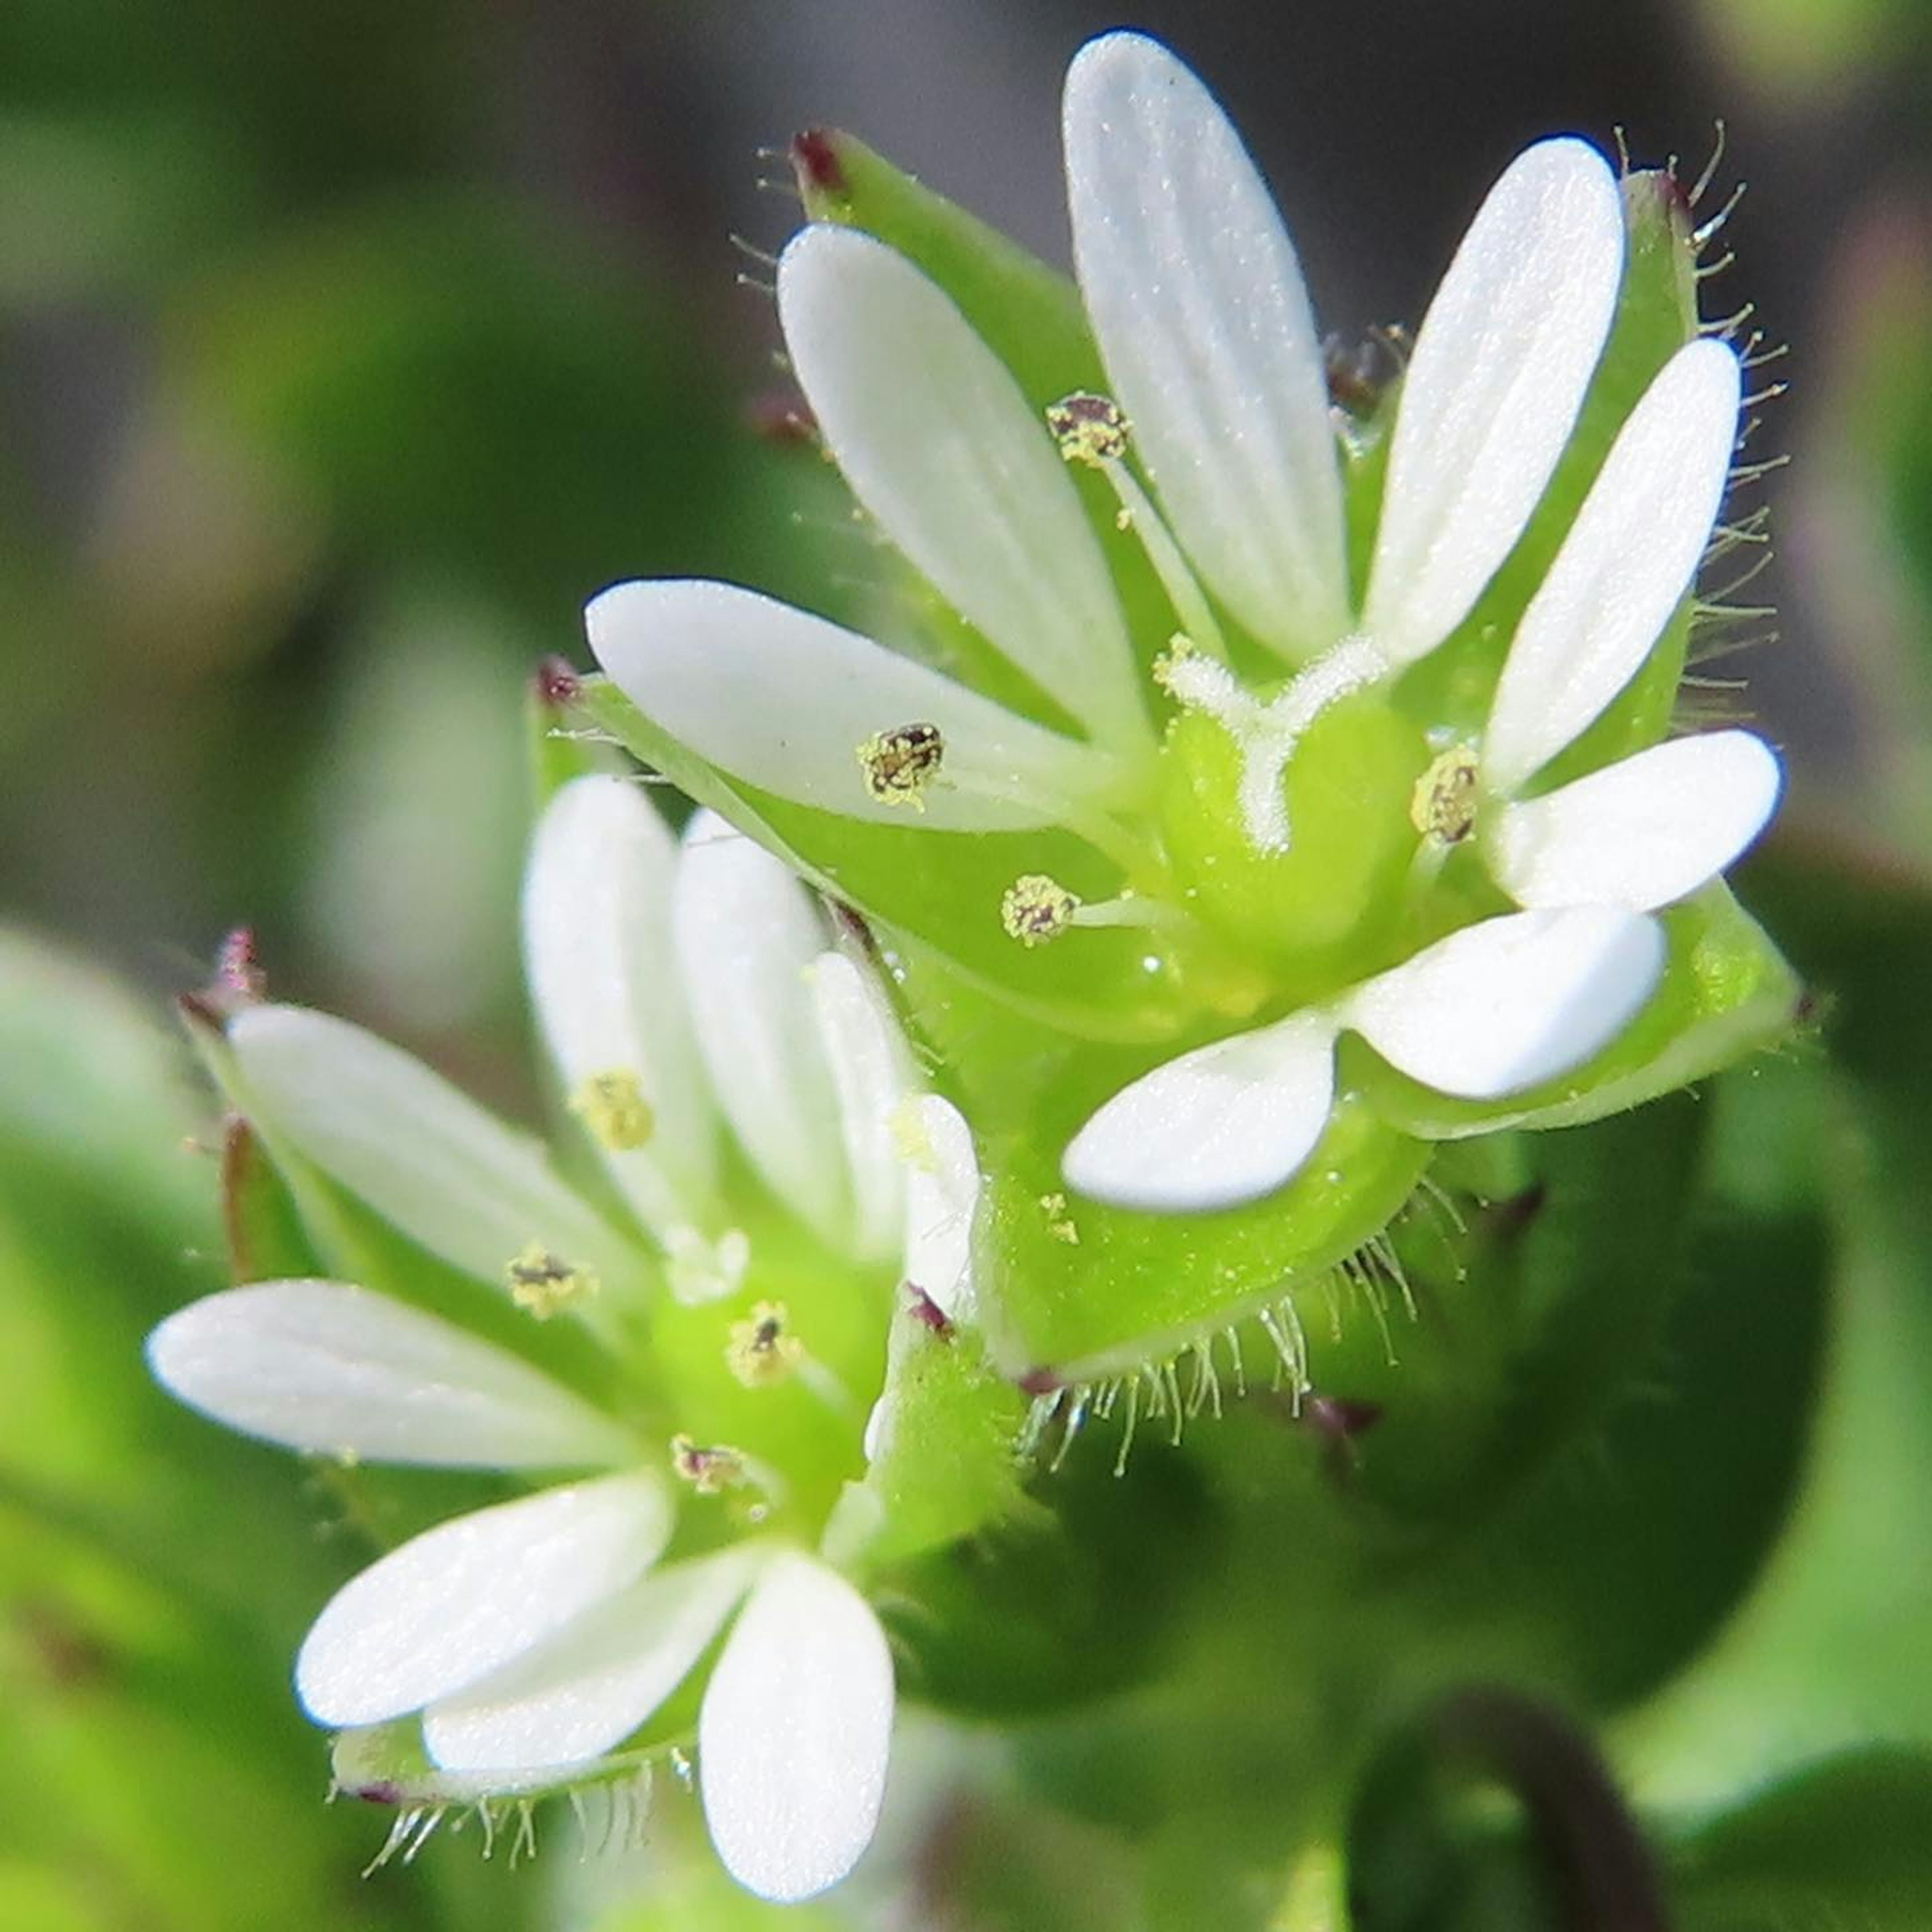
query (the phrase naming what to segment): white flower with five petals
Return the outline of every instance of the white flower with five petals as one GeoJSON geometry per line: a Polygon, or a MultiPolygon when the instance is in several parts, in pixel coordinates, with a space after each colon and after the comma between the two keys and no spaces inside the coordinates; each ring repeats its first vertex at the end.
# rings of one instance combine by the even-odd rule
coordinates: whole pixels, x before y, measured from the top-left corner
{"type": "MultiPolygon", "coordinates": [[[[1080,293],[1120,410],[1078,452],[1106,472],[1162,579],[1190,646],[1156,666],[1167,696],[1219,722],[1238,749],[1245,834],[1261,854],[1293,844],[1283,780],[1302,736],[1338,699],[1394,682],[1457,633],[1527,528],[1570,440],[1612,326],[1625,262],[1623,201],[1602,158],[1574,138],[1541,142],[1509,166],[1478,213],[1429,308],[1402,378],[1360,595],[1349,586],[1342,460],[1318,334],[1292,244],[1240,137],[1202,84],[1156,41],[1115,33],[1084,47],[1068,76],[1064,136],[1080,293]],[[1240,668],[1260,652],[1280,669],[1257,688],[1240,668]]],[[[1159,756],[1136,652],[1098,539],[1036,410],[944,293],[884,244],[850,229],[811,226],[784,251],[777,292],[789,355],[830,451],[863,506],[954,609],[1034,686],[1064,728],[1039,722],[855,633],[733,586],[684,581],[620,584],[590,605],[588,629],[599,662],[646,716],[728,775],[830,812],[963,832],[1066,825],[1112,853],[1151,842],[1159,756]]],[[[1756,835],[1775,805],[1778,768],[1768,747],[1739,730],[1659,746],[1540,794],[1538,778],[1629,686],[1686,596],[1720,506],[1737,429],[1738,364],[1724,344],[1700,340],[1672,358],[1625,422],[1556,559],[1522,616],[1479,745],[1442,747],[1468,768],[1468,822],[1492,877],[1524,914],[1463,927],[1396,968],[1160,1068],[1102,1108],[1068,1150],[1066,1178],[1084,1192],[1130,1207],[1214,1207],[1255,1197],[1296,1172],[1328,1118],[1336,1039],[1354,1030],[1401,1070],[1454,1096],[1494,1098],[1540,1084],[1589,1060],[1640,1010],[1664,970],[1666,946],[1649,914],[1714,878],[1756,835]]],[[[1102,921],[1060,896],[1053,924],[1102,921]]]]}
{"type": "MultiPolygon", "coordinates": [[[[697,1739],[705,1815],[722,1858],[740,1883],[774,1899],[805,1898],[842,1878],[868,1843],[882,1797],[895,1693],[886,1641],[864,1596],[787,1510],[784,1476],[734,1451],[674,1442],[682,1491],[639,1415],[620,1419],[506,1347],[392,1296],[337,1281],[286,1279],[216,1293],[170,1317],[149,1340],[154,1372],[177,1396],[232,1427],[304,1452],[378,1462],[564,1476],[553,1486],[456,1518],[411,1539],[350,1581],[323,1610],[301,1649],[296,1686],[317,1723],[346,1730],[417,1717],[430,1765],[487,1790],[569,1783],[639,1730],[728,1628],[703,1696],[697,1739]],[[665,1562],[688,1495],[748,1480],[762,1498],[740,1540],[665,1562]]],[[[621,1108],[589,1123],[638,1226],[626,1231],[556,1178],[542,1151],[404,1054],[347,1024],[292,1008],[254,1007],[236,1018],[229,1036],[252,1122],[457,1268],[494,1281],[526,1245],[558,1262],[542,1312],[574,1315],[619,1352],[654,1280],[696,1265],[703,1297],[732,1292],[750,1257],[721,1221],[720,1114],[765,1185],[852,1267],[853,1292],[878,1300],[881,1343],[898,1258],[943,1306],[965,1311],[964,1228],[934,1210],[932,1174],[906,1186],[892,1131],[905,1095],[903,1052],[877,989],[830,938],[806,893],[766,854],[708,816],[694,820],[680,848],[633,785],[587,777],[554,799],[537,834],[525,890],[526,954],[544,1032],[566,1087],[621,1108]]],[[[934,1162],[971,1163],[942,1101],[913,1101],[943,1131],[934,1162]]],[[[949,1201],[971,1183],[946,1169],[949,1201]]]]}

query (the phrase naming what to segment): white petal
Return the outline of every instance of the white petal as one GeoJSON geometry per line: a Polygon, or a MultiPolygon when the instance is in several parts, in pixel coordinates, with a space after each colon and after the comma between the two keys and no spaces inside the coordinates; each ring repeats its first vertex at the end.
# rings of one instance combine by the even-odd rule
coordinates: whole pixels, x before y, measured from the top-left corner
{"type": "Polygon", "coordinates": [[[1663,932],[1652,919],[1612,906],[1586,906],[1506,915],[1460,930],[1358,988],[1348,999],[1342,1017],[1399,1070],[1447,1094],[1484,1100],[1529,1088],[1582,1064],[1613,1040],[1648,1000],[1663,973],[1666,949],[1663,932]]]}
{"type": "Polygon", "coordinates": [[[822,1052],[836,1091],[841,1138],[854,1218],[844,1245],[859,1259],[880,1259],[896,1254],[903,1216],[903,1182],[892,1125],[895,1112],[909,1084],[910,1070],[902,1036],[878,984],[856,962],[836,951],[827,951],[807,969],[808,988],[822,1052]]]}
{"type": "Polygon", "coordinates": [[[850,1238],[850,1195],[842,1156],[838,1096],[821,1049],[808,974],[826,945],[826,929],[809,895],[778,860],[711,812],[700,811],[687,825],[674,893],[674,930],[680,970],[711,1084],[737,1138],[772,1190],[831,1244],[842,1248],[850,1238]]]}
{"type": "Polygon", "coordinates": [[[900,549],[964,618],[1101,740],[1131,751],[1147,746],[1148,730],[1126,633],[1104,559],[1061,456],[1012,377],[940,290],[901,254],[857,230],[818,225],[805,229],[784,250],[777,276],[780,317],[794,369],[832,453],[856,495],[900,549]]]}
{"type": "Polygon", "coordinates": [[[1100,1108],[1074,1138],[1063,1156],[1062,1172],[1078,1192],[1112,1204],[1154,1212],[1207,1210],[1234,1206],[1267,1194],[1294,1176],[1318,1143],[1334,1100],[1335,1024],[1324,1013],[1304,1012],[1271,1026],[1214,1042],[1168,1061],[1134,1082],[1100,1108]]]}
{"type": "Polygon", "coordinates": [[[963,686],[830,622],[735,586],[692,580],[620,584],[593,599],[586,614],[590,644],[602,667],[650,719],[722,770],[783,797],[848,816],[943,830],[1015,830],[1054,823],[1066,815],[1068,800],[1108,789],[1119,776],[1113,761],[1077,742],[1030,723],[963,686]],[[943,742],[941,770],[922,796],[922,809],[875,800],[866,789],[858,751],[878,733],[921,722],[938,728],[943,742]]]}
{"type": "Polygon", "coordinates": [[[460,1772],[527,1771],[584,1762],[616,1746],[646,1719],[682,1682],[721,1628],[750,1582],[754,1566],[749,1552],[730,1549],[717,1556],[665,1568],[592,1609],[548,1642],[457,1696],[431,1706],[424,1715],[424,1738],[431,1760],[442,1769],[460,1772]]]}
{"type": "Polygon", "coordinates": [[[725,1866],[740,1883],[766,1899],[790,1903],[815,1895],[845,1876],[871,1841],[884,1794],[894,1696],[891,1660],[882,1630],[865,1599],[835,1572],[800,1554],[777,1556],[762,1575],[728,1640],[706,1691],[699,1721],[699,1766],[704,1804],[711,1836],[725,1866]]]}
{"type": "Polygon", "coordinates": [[[1495,790],[1510,793],[1589,726],[1638,670],[1691,584],[1718,514],[1734,449],[1741,384],[1736,355],[1720,341],[1701,340],[1679,350],[1647,390],[1619,434],[1547,575],[1527,609],[1510,650],[1484,737],[1484,774],[1495,790]]]}
{"type": "Polygon", "coordinates": [[[586,1610],[636,1581],[662,1551],[670,1534],[674,1508],[665,1483],[640,1473],[554,1489],[459,1517],[412,1539],[352,1579],[323,1609],[296,1660],[296,1686],[305,1708],[317,1723],[338,1727],[386,1721],[468,1688],[554,1634],[586,1610]]]}
{"type": "Polygon", "coordinates": [[[638,1148],[599,1148],[615,1178],[646,1222],[662,1235],[679,1224],[709,1220],[716,1173],[715,1118],[676,973],[670,928],[670,900],[677,842],[636,785],[614,776],[588,776],[563,787],[550,802],[536,830],[521,897],[525,969],[538,1019],[568,1099],[599,1076],[631,1075],[654,1117],[650,1139],[638,1148]]]}
{"type": "Polygon", "coordinates": [[[1581,141],[1567,138],[1541,142],[1520,156],[1499,178],[1462,241],[1420,329],[1400,400],[1365,612],[1365,627],[1394,662],[1411,662],[1433,649],[1461,622],[1522,531],[1565,446],[1610,328],[1621,277],[1624,230],[1618,189],[1601,158],[1581,141]]]}
{"type": "Polygon", "coordinates": [[[302,1451],[429,1466],[536,1469],[618,1462],[634,1452],[634,1442],[615,1424],[539,1370],[452,1324],[376,1292],[334,1282],[294,1279],[252,1285],[208,1296],[172,1315],[148,1337],[147,1357],[155,1376],[178,1398],[230,1427],[302,1451]]]}
{"type": "Polygon", "coordinates": [[[508,1262],[533,1242],[608,1280],[622,1280],[636,1264],[625,1242],[551,1171],[540,1142],[509,1128],[412,1057],[354,1024],[306,1008],[268,1005],[245,1010],[230,1023],[227,1036],[240,1066],[252,1116],[410,1237],[456,1266],[488,1281],[501,1282],[508,1262]]]}
{"type": "Polygon", "coordinates": [[[1089,43],[1075,58],[1067,78],[1063,124],[1075,256],[1085,303],[1117,398],[1132,420],[1134,442],[1182,542],[1214,590],[1253,634],[1290,656],[1303,656],[1339,637],[1349,624],[1340,495],[1322,354],[1298,260],[1271,198],[1226,115],[1201,82],[1159,43],[1138,34],[1112,33],[1089,43]]]}
{"type": "Polygon", "coordinates": [[[1736,730],[1666,742],[1537,799],[1504,806],[1484,844],[1485,856],[1496,878],[1520,904],[1531,908],[1604,902],[1648,911],[1685,896],[1726,868],[1759,835],[1775,808],[1782,777],[1776,754],[1753,734],[1736,730]]]}
{"type": "Polygon", "coordinates": [[[970,1320],[976,1304],[971,1263],[971,1238],[981,1180],[971,1131],[958,1109],[938,1096],[925,1095],[907,1103],[916,1145],[906,1159],[904,1276],[951,1320],[970,1320]]]}

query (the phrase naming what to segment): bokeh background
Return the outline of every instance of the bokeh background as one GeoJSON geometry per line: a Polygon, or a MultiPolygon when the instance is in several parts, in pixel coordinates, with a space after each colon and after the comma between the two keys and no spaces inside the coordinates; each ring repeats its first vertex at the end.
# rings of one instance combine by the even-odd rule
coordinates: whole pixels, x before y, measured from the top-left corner
{"type": "MultiPolygon", "coordinates": [[[[519,1094],[512,909],[524,818],[523,687],[544,652],[580,653],[583,600],[620,576],[723,574],[837,610],[868,562],[819,464],[785,439],[766,262],[797,220],[781,150],[801,127],[840,124],[1056,260],[1066,253],[1056,148],[1058,77],[1078,43],[1120,16],[1074,0],[10,0],[0,10],[0,1928],[482,1925],[554,1910],[548,1889],[448,1853],[362,1884],[382,1821],[320,1810],[323,1749],[288,1707],[285,1659],[305,1617],[354,1558],[356,1530],[287,1468],[170,1412],[145,1386],[136,1344],[153,1318],[221,1276],[205,1100],[157,1019],[234,924],[253,925],[274,986],[402,1036],[512,1105],[519,1094]]],[[[1793,459],[1766,482],[1778,550],[1748,600],[1768,603],[1744,706],[1791,756],[1785,849],[1826,849],[1911,909],[1932,860],[1932,15],[1921,0],[1149,1],[1126,22],[1165,34],[1223,94],[1282,197],[1329,326],[1413,320],[1487,182],[1526,139],[1565,128],[1698,174],[1728,124],[1709,207],[1747,178],[1711,313],[1753,303],[1777,362],[1756,452],[1793,459]]]]}

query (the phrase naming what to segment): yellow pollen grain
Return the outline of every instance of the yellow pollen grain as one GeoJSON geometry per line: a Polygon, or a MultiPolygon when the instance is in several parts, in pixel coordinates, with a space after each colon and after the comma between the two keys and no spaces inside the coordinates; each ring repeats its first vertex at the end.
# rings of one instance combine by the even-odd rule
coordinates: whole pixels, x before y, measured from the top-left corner
{"type": "Polygon", "coordinates": [[[1410,817],[1417,830],[1430,842],[1445,847],[1460,844],[1469,836],[1475,825],[1479,794],[1479,764],[1473,747],[1460,744],[1439,755],[1418,780],[1411,800],[1410,817]]]}
{"type": "Polygon", "coordinates": [[[1047,1232],[1052,1238],[1069,1246],[1078,1246],[1081,1239],[1078,1227],[1070,1214],[1067,1198],[1065,1193],[1056,1191],[1040,1196],[1038,1204],[1047,1220],[1047,1232]]]}
{"type": "Polygon", "coordinates": [[[754,1305],[748,1316],[731,1324],[724,1352],[726,1364],[736,1380],[748,1389],[775,1386],[787,1380],[805,1358],[804,1345],[788,1326],[788,1311],[782,1302],[760,1302],[754,1305]]]}
{"type": "Polygon", "coordinates": [[[539,1322],[547,1322],[563,1310],[595,1296],[599,1286],[595,1276],[586,1270],[578,1268],[540,1244],[534,1241],[507,1264],[506,1278],[513,1304],[539,1322]]]}
{"type": "Polygon", "coordinates": [[[940,772],[944,758],[944,740],[938,725],[916,722],[876,733],[857,747],[856,754],[868,796],[882,805],[924,811],[924,793],[940,772]]]}
{"type": "Polygon", "coordinates": [[[613,1150],[628,1150],[644,1146],[651,1138],[656,1126],[655,1114],[644,1094],[638,1076],[632,1071],[620,1069],[592,1075],[583,1083],[569,1103],[600,1144],[613,1150]]]}

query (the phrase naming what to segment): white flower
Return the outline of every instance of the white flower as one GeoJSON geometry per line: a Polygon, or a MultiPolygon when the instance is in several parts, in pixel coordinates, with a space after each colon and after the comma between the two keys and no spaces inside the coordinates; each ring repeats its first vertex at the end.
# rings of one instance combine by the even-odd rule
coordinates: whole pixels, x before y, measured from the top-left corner
{"type": "MultiPolygon", "coordinates": [[[[664,1448],[506,1349],[392,1297],[338,1282],[290,1279],[212,1294],[164,1322],[148,1343],[154,1372],[177,1396],[230,1426],[302,1451],[374,1461],[567,1474],[560,1484],[454,1519],[409,1540],[349,1582],[322,1612],[301,1650],[296,1684],[310,1715],[330,1727],[367,1726],[418,1714],[429,1760],[441,1771],[521,1781],[592,1765],[651,1717],[729,1623],[698,1720],[699,1774],[712,1839],[739,1882],[771,1898],[803,1898],[841,1879],[869,1842],[883,1792],[894,1694],[886,1641],[866,1600],[786,1514],[784,1478],[734,1451],[672,1440],[683,1487],[670,1480],[664,1448]],[[682,1502],[743,1481],[764,1494],[747,1538],[709,1553],[663,1563],[682,1502]]],[[[894,1120],[910,1104],[970,1168],[944,1102],[904,1096],[903,1054],[875,988],[827,938],[809,898],[775,860],[708,816],[695,820],[680,849],[633,785],[588,777],[560,793],[537,832],[525,892],[526,950],[544,1031],[568,1089],[592,1083],[592,1131],[640,1227],[622,1232],[555,1179],[541,1152],[406,1057],[346,1024],[290,1008],[260,1007],[238,1016],[230,1033],[253,1121],[460,1269],[500,1281],[506,1260],[532,1246],[586,1285],[532,1312],[579,1314],[618,1347],[654,1276],[648,1233],[675,1258],[680,1235],[747,1259],[720,1221],[719,1114],[765,1183],[854,1268],[854,1289],[886,1300],[898,1256],[963,1312],[964,1229],[933,1210],[932,1176],[904,1187],[894,1120]]]]}
{"type": "MultiPolygon", "coordinates": [[[[1214,623],[1187,566],[1253,637],[1306,672],[1268,704],[1246,701],[1256,754],[1274,788],[1298,735],[1334,697],[1417,662],[1456,628],[1524,528],[1567,442],[1610,326],[1622,268],[1624,229],[1616,185],[1600,157],[1576,140],[1546,141],[1518,158],[1478,213],[1422,325],[1404,383],[1367,591],[1358,610],[1347,592],[1339,457],[1320,346],[1292,244],[1238,137],[1201,83],[1155,41],[1119,33],[1083,49],[1068,76],[1064,134],[1080,286],[1109,375],[1179,549],[1118,460],[1107,464],[1161,563],[1205,671],[1220,671],[1214,623]]],[[[723,769],[785,796],[854,816],[902,815],[913,801],[934,829],[1007,829],[1054,820],[1079,826],[1144,790],[1154,742],[1132,652],[1098,543],[1041,418],[946,297],[892,250],[852,230],[809,227],[784,252],[778,287],[788,352],[829,446],[862,502],[952,605],[1078,724],[1082,739],[1047,730],[853,633],[733,586],[683,581],[622,584],[592,602],[589,632],[600,663],[650,717],[723,769]],[[856,754],[876,734],[917,720],[938,728],[944,753],[929,785],[882,798],[856,754]]]]}
{"type": "MultiPolygon", "coordinates": [[[[1395,682],[1459,632],[1527,529],[1571,438],[1610,334],[1625,265],[1623,198],[1603,158],[1574,138],[1543,141],[1517,157],[1478,212],[1420,326],[1388,433],[1385,477],[1360,596],[1348,582],[1342,457],[1318,337],[1293,246],[1240,137],[1202,83],[1156,41],[1118,32],[1083,48],[1066,81],[1064,134],[1076,273],[1113,398],[1073,398],[1057,413],[1067,452],[1104,470],[1166,586],[1185,644],[1154,664],[1166,697],[1216,722],[1238,753],[1240,829],[1261,856],[1293,847],[1286,778],[1303,736],[1339,700],[1395,682]],[[1279,674],[1257,687],[1244,668],[1268,656],[1279,674]]],[[[1086,1194],[1135,1208],[1202,1209],[1255,1198],[1299,1170],[1330,1118],[1337,1040],[1354,1031],[1402,1071],[1451,1096],[1490,1101],[1528,1091],[1580,1066],[1616,1038],[1659,984],[1667,946],[1652,914],[1716,878],[1768,821],[1780,777],[1770,748],[1742,730],[1661,744],[1539,794],[1540,777],[1631,684],[1684,602],[1718,514],[1737,434],[1738,363],[1724,344],[1703,339],[1678,352],[1629,416],[1516,632],[1478,742],[1462,745],[1430,718],[1438,764],[1419,777],[1417,884],[1464,837],[1521,914],[1466,922],[1400,965],[1321,994],[1275,1023],[1180,1056],[1102,1107],[1066,1150],[1065,1178],[1086,1194]]],[[[820,226],[797,236],[780,262],[778,300],[790,358],[830,448],[862,504],[946,599],[1071,721],[1052,730],[850,632],[733,586],[687,582],[621,584],[590,607],[592,646],[613,680],[652,719],[728,773],[828,812],[970,831],[1065,824],[1108,850],[1160,850],[1155,752],[1134,646],[1080,500],[1035,410],[946,296],[891,248],[854,230],[820,226]]],[[[1186,894],[1157,904],[1167,874],[1158,856],[1115,902],[1084,907],[1048,877],[1024,876],[1009,895],[1008,932],[1034,945],[1078,925],[1187,920],[1186,894]]]]}

